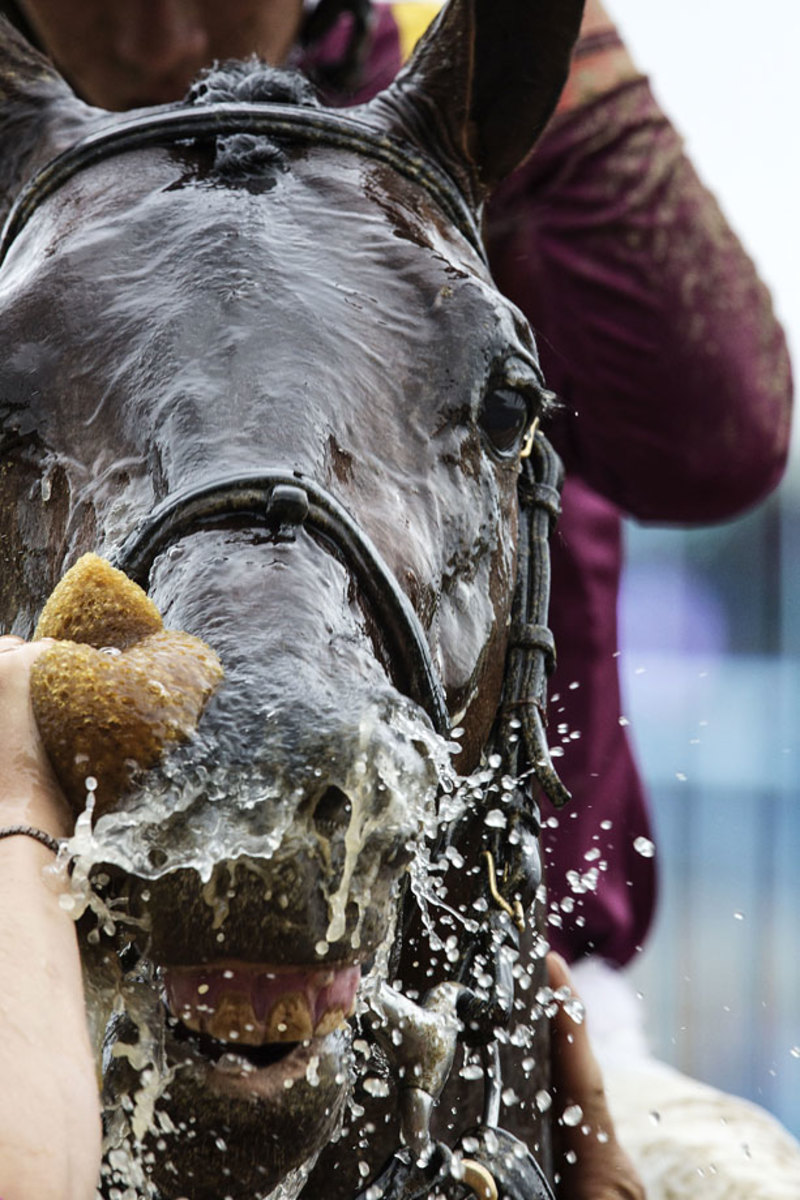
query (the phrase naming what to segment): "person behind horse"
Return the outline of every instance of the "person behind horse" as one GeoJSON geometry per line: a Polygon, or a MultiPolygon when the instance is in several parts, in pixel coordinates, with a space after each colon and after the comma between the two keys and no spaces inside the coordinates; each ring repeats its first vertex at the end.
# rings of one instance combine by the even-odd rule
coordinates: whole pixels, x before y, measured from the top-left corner
{"type": "MultiPolygon", "coordinates": [[[[487,214],[487,242],[497,284],[525,311],[537,333],[543,368],[563,404],[549,432],[568,468],[563,517],[554,546],[552,618],[559,654],[552,713],[564,746],[559,768],[575,799],[572,810],[547,822],[544,833],[551,904],[550,942],[571,963],[591,955],[623,967],[645,940],[655,900],[655,864],[633,850],[637,839],[652,836],[642,789],[620,717],[615,614],[621,562],[620,511],[648,521],[699,522],[731,516],[763,498],[779,481],[788,449],[791,379],[784,337],[757,273],[682,151],[682,145],[598,0],[588,0],[581,37],[560,107],[533,157],[502,186],[487,214]],[[568,877],[588,856],[604,864],[590,888],[574,896],[568,877]]],[[[152,0],[6,0],[0,8],[49,53],[83,99],[114,110],[179,100],[198,71],[214,59],[257,54],[274,63],[299,66],[315,79],[329,103],[356,103],[370,97],[394,74],[438,4],[374,4],[331,0],[305,6],[298,0],[152,0]]],[[[565,1196],[636,1196],[639,1185],[624,1159],[608,1158],[592,1176],[583,1154],[573,1168],[565,1161],[565,1196]]],[[[584,1094],[595,1079],[587,1051],[577,1071],[584,1094]]]]}

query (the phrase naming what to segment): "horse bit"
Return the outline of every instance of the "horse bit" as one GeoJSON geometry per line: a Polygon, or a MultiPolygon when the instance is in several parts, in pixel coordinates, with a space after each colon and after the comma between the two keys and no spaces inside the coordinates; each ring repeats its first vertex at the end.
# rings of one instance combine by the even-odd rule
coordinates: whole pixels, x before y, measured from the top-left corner
{"type": "MultiPolygon", "coordinates": [[[[440,833],[432,857],[438,857],[465,835],[477,836],[485,864],[484,925],[460,956],[456,980],[438,984],[419,1005],[383,983],[378,996],[382,1014],[369,1028],[398,1081],[403,1148],[395,1153],[376,1180],[353,1200],[421,1200],[466,1189],[481,1200],[554,1200],[548,1181],[527,1146],[499,1126],[503,1090],[497,1032],[509,1027],[514,1007],[514,974],[526,912],[535,903],[542,874],[538,844],[539,812],[526,780],[531,774],[554,805],[561,807],[570,797],[552,766],[544,728],[547,680],[555,665],[555,644],[546,623],[550,589],[549,538],[559,514],[563,468],[542,432],[533,432],[520,463],[518,563],[501,700],[484,757],[500,764],[498,774],[512,785],[504,794],[504,829],[486,826],[486,803],[479,801],[440,833]],[[481,1055],[485,1080],[482,1123],[459,1138],[456,1151],[430,1137],[431,1114],[450,1074],[459,1042],[481,1055]]],[[[419,617],[375,546],[342,505],[322,487],[299,474],[274,470],[225,477],[169,496],[136,526],[114,553],[112,563],[146,588],[154,559],[175,540],[196,529],[239,518],[265,525],[276,540],[292,540],[301,527],[344,561],[371,606],[386,639],[397,685],[424,708],[438,734],[448,736],[449,720],[444,694],[419,617]]],[[[0,263],[35,209],[74,175],[111,155],[139,148],[243,132],[351,150],[387,165],[422,187],[486,262],[478,220],[453,180],[434,162],[357,119],[336,111],[261,103],[218,103],[199,107],[176,106],[101,128],[45,165],[22,190],[11,209],[0,239],[0,263]]],[[[414,909],[407,889],[403,922],[407,927],[414,909]]]]}

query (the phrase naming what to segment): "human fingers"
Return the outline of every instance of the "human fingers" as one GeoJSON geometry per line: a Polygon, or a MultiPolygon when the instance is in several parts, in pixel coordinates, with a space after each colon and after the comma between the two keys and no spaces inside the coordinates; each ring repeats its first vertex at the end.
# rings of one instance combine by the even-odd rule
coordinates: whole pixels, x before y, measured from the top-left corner
{"type": "Polygon", "coordinates": [[[29,691],[30,671],[34,662],[52,643],[52,639],[42,639],[31,643],[14,635],[1,635],[0,640],[0,716],[3,722],[0,726],[10,740],[11,733],[17,731],[17,726],[29,709],[29,691]]]}
{"type": "Polygon", "coordinates": [[[549,981],[557,1002],[557,1008],[551,1022],[552,1084],[556,1120],[555,1139],[559,1197],[565,1200],[645,1200],[645,1192],[637,1172],[618,1140],[607,1102],[601,1069],[591,1046],[582,1003],[574,990],[567,965],[559,955],[549,954],[547,961],[549,981]]]}
{"type": "Polygon", "coordinates": [[[17,667],[22,663],[31,663],[46,649],[53,644],[53,638],[42,638],[30,643],[18,635],[0,635],[0,654],[7,654],[14,653],[18,659],[17,667]]]}
{"type": "Polygon", "coordinates": [[[0,635],[0,653],[15,649],[21,645],[25,644],[23,639],[15,635],[0,635]]]}
{"type": "Polygon", "coordinates": [[[574,988],[567,964],[561,956],[551,952],[547,957],[548,979],[558,1005],[551,1022],[554,1088],[562,1105],[579,1104],[585,1115],[600,1120],[609,1119],[601,1070],[591,1046],[586,1023],[584,1006],[574,988]]]}

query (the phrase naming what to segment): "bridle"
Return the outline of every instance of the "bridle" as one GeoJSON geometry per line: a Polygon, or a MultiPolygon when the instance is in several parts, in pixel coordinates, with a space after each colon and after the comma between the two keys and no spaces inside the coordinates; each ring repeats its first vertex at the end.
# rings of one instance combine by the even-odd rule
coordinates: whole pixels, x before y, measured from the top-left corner
{"type": "Polygon", "coordinates": [[[321,145],[353,152],[388,166],[425,190],[485,262],[486,254],[476,216],[460,191],[441,166],[368,123],[335,110],[272,103],[220,102],[211,104],[181,105],[155,109],[127,118],[122,117],[83,138],[43,166],[30,178],[14,200],[0,238],[0,265],[34,211],[73,177],[112,156],[149,147],[210,140],[239,133],[267,136],[300,145],[321,145]]]}
{"type": "Polygon", "coordinates": [[[265,526],[276,540],[292,541],[300,527],[317,538],[345,563],[371,607],[387,646],[397,686],[427,712],[437,732],[444,736],[448,733],[449,721],[443,690],[419,621],[409,601],[371,540],[334,496],[302,474],[269,470],[256,473],[243,473],[172,494],[139,523],[112,556],[113,565],[146,588],[153,563],[159,554],[186,534],[234,519],[265,526]]]}
{"type": "MultiPolygon", "coordinates": [[[[486,754],[499,764],[498,775],[512,781],[505,792],[503,829],[488,828],[480,805],[442,831],[435,853],[477,836],[485,866],[486,917],[479,933],[462,952],[457,981],[440,986],[436,1004],[445,996],[458,1020],[457,1040],[482,1053],[486,1094],[481,1125],[460,1138],[458,1163],[451,1149],[428,1138],[429,1106],[408,1107],[402,1130],[414,1153],[398,1152],[360,1200],[424,1200],[438,1191],[459,1186],[488,1200],[501,1194],[507,1200],[553,1200],[548,1183],[527,1147],[499,1127],[502,1088],[497,1031],[509,1025],[514,1007],[513,969],[526,909],[533,904],[542,874],[538,851],[539,813],[527,781],[531,775],[559,808],[569,798],[552,765],[545,732],[546,681],[555,664],[555,648],[546,621],[550,589],[549,538],[559,513],[563,467],[544,436],[536,431],[530,455],[520,460],[518,560],[502,695],[486,754]]],[[[261,526],[276,540],[292,540],[301,529],[345,563],[371,608],[385,645],[397,687],[421,706],[440,735],[450,732],[443,688],[420,619],[376,547],[339,501],[314,481],[298,473],[270,470],[220,478],[166,497],[115,549],[113,563],[146,588],[155,559],[179,538],[199,529],[239,522],[261,526]]],[[[114,155],[151,146],[210,140],[240,132],[267,135],[279,142],[343,148],[388,166],[423,189],[485,262],[485,253],[477,217],[450,176],[428,158],[350,114],[330,110],[263,103],[221,103],[156,110],[97,130],[39,170],[17,196],[0,237],[0,264],[38,206],[79,172],[114,155]]],[[[408,1011],[401,1015],[425,1051],[427,1014],[439,1014],[433,1002],[421,1008],[417,1030],[408,1011]]],[[[441,1092],[453,1054],[446,1065],[432,1064],[441,1092]]],[[[391,1044],[376,1027],[373,1033],[391,1058],[391,1044]]]]}

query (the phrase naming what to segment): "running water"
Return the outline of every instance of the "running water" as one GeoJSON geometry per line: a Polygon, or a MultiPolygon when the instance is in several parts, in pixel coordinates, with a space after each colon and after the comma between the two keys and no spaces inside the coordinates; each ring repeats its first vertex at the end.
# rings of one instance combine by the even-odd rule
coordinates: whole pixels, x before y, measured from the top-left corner
{"type": "MultiPolygon", "coordinates": [[[[144,878],[156,879],[171,870],[192,866],[204,882],[203,899],[213,910],[215,926],[223,928],[228,915],[224,889],[217,887],[220,861],[241,859],[236,868],[261,876],[268,891],[268,863],[296,833],[298,795],[282,793],[279,773],[269,782],[271,811],[279,816],[271,828],[259,827],[259,810],[253,803],[228,805],[219,777],[210,788],[208,776],[166,765],[126,813],[108,813],[93,823],[94,787],[87,791],[87,805],[59,862],[72,864],[71,890],[67,903],[76,918],[92,912],[96,920],[86,945],[87,987],[96,1047],[106,1078],[104,1200],[155,1200],[159,1194],[149,1178],[148,1163],[156,1153],[168,1162],[172,1138],[185,1136],[158,1103],[175,1075],[164,1054],[163,980],[158,967],[142,958],[126,973],[116,955],[101,950],[106,935],[136,936],[137,922],[107,894],[108,868],[138,869],[144,878]],[[152,850],[158,843],[163,855],[154,861],[152,850]]],[[[408,788],[408,778],[419,781],[419,771],[404,774],[402,758],[375,750],[372,723],[363,723],[359,752],[350,769],[346,788],[353,801],[345,842],[345,865],[336,887],[328,894],[328,925],[317,947],[321,957],[342,931],[345,906],[354,899],[360,909],[368,898],[363,889],[353,891],[356,861],[376,821],[394,820],[397,811],[413,812],[415,854],[409,869],[410,884],[421,911],[427,958],[454,972],[461,942],[479,931],[484,899],[466,906],[449,902],[443,882],[447,870],[481,869],[464,862],[455,846],[442,849],[439,835],[443,824],[456,824],[478,802],[487,812],[501,815],[514,783],[499,775],[497,762],[487,762],[470,777],[458,778],[451,765],[457,742],[445,743],[411,714],[401,713],[393,717],[392,740],[423,749],[431,765],[431,779],[425,788],[408,788]],[[378,789],[384,796],[379,817],[370,816],[370,800],[378,789]],[[442,917],[454,932],[442,937],[442,917]]],[[[365,1112],[354,1096],[355,1081],[367,1095],[396,1105],[396,1084],[361,1033],[362,1021],[379,1006],[378,990],[390,977],[390,956],[396,928],[394,921],[359,987],[348,1064],[350,1078],[337,1128],[361,1129],[365,1112]]],[[[506,1039],[521,1051],[523,1077],[536,1068],[535,1022],[541,1014],[551,1015],[554,1003],[571,1001],[545,988],[530,992],[536,964],[547,946],[537,937],[529,961],[520,957],[513,966],[519,1004],[506,1039]]],[[[276,1189],[253,1195],[252,1200],[297,1200],[314,1165],[312,1160],[288,1174],[276,1189]]],[[[482,1081],[484,1066],[480,1055],[465,1049],[453,1069],[463,1080],[482,1081]]],[[[315,1088],[319,1060],[310,1056],[306,1081],[315,1088]]],[[[521,1102],[514,1088],[505,1088],[502,1102],[512,1108],[521,1102]]],[[[538,1093],[535,1106],[543,1112],[548,1094],[538,1093]]],[[[351,936],[357,948],[360,920],[351,936]]],[[[234,775],[230,788],[243,790],[234,775]]],[[[360,1137],[368,1145],[368,1124],[360,1137]]],[[[575,1003],[572,1016],[582,1018],[575,1003]]]]}

